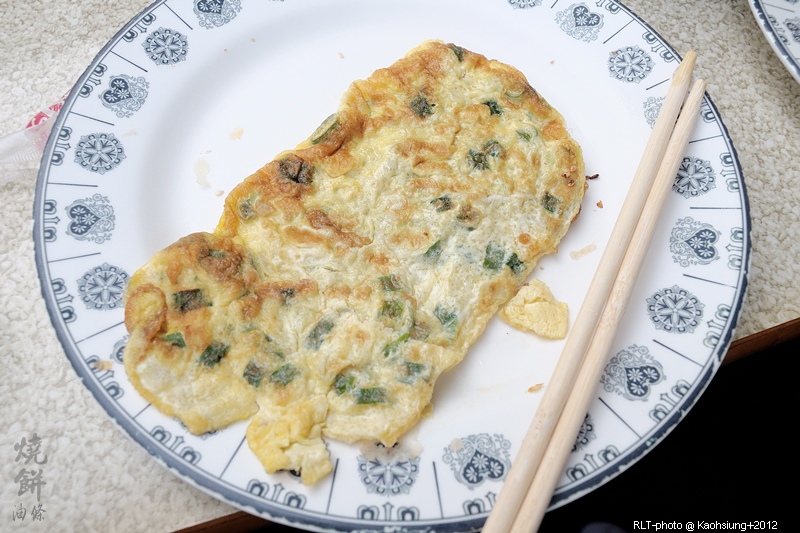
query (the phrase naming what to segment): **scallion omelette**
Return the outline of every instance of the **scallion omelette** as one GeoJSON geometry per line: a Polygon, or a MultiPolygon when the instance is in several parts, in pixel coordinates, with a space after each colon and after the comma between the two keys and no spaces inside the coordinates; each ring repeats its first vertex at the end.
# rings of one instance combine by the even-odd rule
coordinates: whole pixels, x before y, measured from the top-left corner
{"type": "Polygon", "coordinates": [[[126,292],[126,325],[131,335],[124,356],[126,372],[138,392],[165,414],[179,418],[193,433],[203,433],[252,417],[245,437],[267,471],[298,470],[306,484],[314,483],[333,469],[324,439],[380,442],[390,447],[416,423],[429,404],[437,377],[460,362],[498,308],[514,295],[542,256],[553,252],[579,212],[586,182],[581,149],[568,133],[562,116],[539,95],[518,70],[452,44],[428,40],[389,67],[350,85],[337,111],[297,148],[282,153],[230,191],[215,232],[190,234],[155,255],[131,279],[126,292]]]}

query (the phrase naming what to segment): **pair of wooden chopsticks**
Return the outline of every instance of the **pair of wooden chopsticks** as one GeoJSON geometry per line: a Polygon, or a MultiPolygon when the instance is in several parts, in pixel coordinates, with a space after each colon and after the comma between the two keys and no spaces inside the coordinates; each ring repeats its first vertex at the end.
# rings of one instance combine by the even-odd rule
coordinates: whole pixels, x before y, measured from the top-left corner
{"type": "Polygon", "coordinates": [[[533,532],[537,530],[545,513],[588,408],[595,395],[601,372],[607,363],[607,354],[645,256],[662,207],[681,162],[705,92],[706,83],[698,79],[687,94],[697,56],[690,50],[675,72],[671,85],[602,258],[538,409],[482,533],[533,532]]]}

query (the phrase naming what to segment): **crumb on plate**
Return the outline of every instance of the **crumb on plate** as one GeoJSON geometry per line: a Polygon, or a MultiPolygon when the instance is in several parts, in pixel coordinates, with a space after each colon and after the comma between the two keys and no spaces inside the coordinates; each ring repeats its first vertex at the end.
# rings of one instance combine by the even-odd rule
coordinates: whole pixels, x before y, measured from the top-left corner
{"type": "Polygon", "coordinates": [[[240,140],[243,134],[243,129],[240,127],[236,127],[236,128],[232,130],[229,134],[229,140],[240,140]]]}
{"type": "Polygon", "coordinates": [[[500,312],[501,317],[510,325],[518,329],[531,332],[548,339],[562,339],[566,336],[568,321],[568,304],[557,301],[545,283],[540,280],[535,279],[522,286],[517,293],[500,312]]]}
{"type": "Polygon", "coordinates": [[[571,251],[569,255],[573,260],[577,260],[590,253],[596,250],[596,243],[592,243],[578,250],[571,251]]]}

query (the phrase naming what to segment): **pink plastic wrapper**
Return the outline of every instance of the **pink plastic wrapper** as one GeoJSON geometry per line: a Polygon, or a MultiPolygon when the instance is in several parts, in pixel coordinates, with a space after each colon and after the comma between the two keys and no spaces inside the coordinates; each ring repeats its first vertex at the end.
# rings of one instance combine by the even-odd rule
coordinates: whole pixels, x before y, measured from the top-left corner
{"type": "Polygon", "coordinates": [[[28,122],[24,129],[0,138],[0,185],[34,173],[38,168],[43,151],[52,128],[53,120],[63,106],[68,92],[58,102],[39,112],[28,122]]]}

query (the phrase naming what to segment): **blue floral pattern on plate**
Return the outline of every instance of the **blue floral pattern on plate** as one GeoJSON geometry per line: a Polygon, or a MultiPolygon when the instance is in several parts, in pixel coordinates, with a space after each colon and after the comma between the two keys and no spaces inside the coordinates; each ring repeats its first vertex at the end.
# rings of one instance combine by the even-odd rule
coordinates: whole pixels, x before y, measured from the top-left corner
{"type": "Polygon", "coordinates": [[[124,147],[120,140],[112,133],[92,133],[81,137],[75,149],[75,162],[85,169],[100,174],[104,174],[117,168],[126,157],[124,147]]]}
{"type": "Polygon", "coordinates": [[[134,77],[122,74],[110,78],[108,84],[109,88],[103,92],[100,96],[103,105],[112,110],[120,118],[130,117],[135,112],[141,108],[147,97],[147,89],[149,85],[145,78],[141,76],[134,77]]]}
{"type": "Polygon", "coordinates": [[[66,233],[78,240],[86,240],[101,244],[111,237],[115,222],[114,211],[107,197],[95,193],[92,197],[77,200],[65,208],[70,221],[66,233]]]}
{"type": "Polygon", "coordinates": [[[194,12],[198,19],[201,27],[211,29],[225,25],[235,18],[237,14],[241,11],[241,0],[195,0],[194,12]]]}
{"type": "Polygon", "coordinates": [[[142,44],[149,58],[157,65],[173,65],[186,60],[188,52],[188,38],[183,34],[175,30],[161,27],[151,32],[142,44]]]}
{"type": "Polygon", "coordinates": [[[78,291],[87,308],[101,311],[116,309],[122,305],[123,294],[129,277],[126,271],[116,266],[105,263],[93,268],[85,273],[77,282],[78,286],[78,291]]]}
{"type": "Polygon", "coordinates": [[[509,454],[511,443],[501,435],[478,434],[464,437],[457,439],[446,448],[443,461],[451,467],[454,475],[459,482],[471,487],[476,487],[491,479],[495,481],[504,479],[511,465],[509,454]]]}
{"type": "Polygon", "coordinates": [[[607,365],[601,378],[604,390],[617,393],[630,400],[646,400],[650,394],[653,386],[661,382],[665,377],[662,365],[651,355],[646,347],[634,345],[617,353],[607,365]]]}
{"type": "Polygon", "coordinates": [[[677,286],[673,286],[658,291],[646,300],[648,314],[656,328],[667,332],[684,334],[685,333],[693,333],[698,326],[703,315],[704,304],[698,300],[698,298],[688,291],[677,286]]]}
{"type": "Polygon", "coordinates": [[[642,49],[638,45],[633,45],[615,50],[610,53],[608,61],[608,68],[611,76],[621,81],[631,83],[639,83],[649,75],[655,65],[649,54],[642,49]]]}
{"type": "Polygon", "coordinates": [[[600,31],[603,26],[603,15],[590,11],[586,4],[582,3],[580,4],[574,4],[565,10],[560,12],[556,16],[556,21],[564,32],[576,39],[588,42],[596,40],[600,31]]]}
{"type": "Polygon", "coordinates": [[[719,241],[720,233],[713,226],[695,220],[691,217],[686,217],[679,220],[673,229],[670,238],[670,250],[673,254],[673,259],[683,267],[700,264],[705,265],[721,258],[715,245],[719,241]]]}

